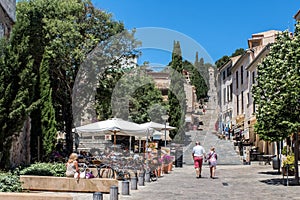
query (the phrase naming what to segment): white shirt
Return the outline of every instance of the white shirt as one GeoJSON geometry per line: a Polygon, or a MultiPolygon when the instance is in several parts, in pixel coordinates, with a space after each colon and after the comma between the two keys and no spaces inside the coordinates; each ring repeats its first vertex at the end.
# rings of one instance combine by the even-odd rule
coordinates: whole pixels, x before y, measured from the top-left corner
{"type": "Polygon", "coordinates": [[[194,147],[193,148],[193,152],[194,156],[204,156],[205,152],[205,150],[202,146],[198,145],[194,147]]]}

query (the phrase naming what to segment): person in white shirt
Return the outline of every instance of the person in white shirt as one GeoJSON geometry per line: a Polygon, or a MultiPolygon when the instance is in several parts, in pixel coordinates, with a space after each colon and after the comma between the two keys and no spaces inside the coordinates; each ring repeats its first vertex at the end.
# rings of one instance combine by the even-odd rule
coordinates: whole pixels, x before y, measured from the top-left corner
{"type": "Polygon", "coordinates": [[[199,144],[201,143],[197,141],[196,144],[197,145],[193,147],[192,158],[193,156],[195,171],[196,169],[196,178],[201,178],[201,174],[202,168],[203,158],[205,158],[205,149],[199,144]]]}

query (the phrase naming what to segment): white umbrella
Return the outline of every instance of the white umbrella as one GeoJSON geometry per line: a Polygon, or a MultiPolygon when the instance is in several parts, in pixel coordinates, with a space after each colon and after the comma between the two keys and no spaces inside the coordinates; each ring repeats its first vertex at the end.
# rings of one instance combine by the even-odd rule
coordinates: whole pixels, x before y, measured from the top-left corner
{"type": "Polygon", "coordinates": [[[120,135],[137,136],[142,136],[146,135],[147,129],[140,126],[140,125],[133,122],[126,121],[122,119],[116,118],[106,120],[97,122],[85,125],[78,127],[75,128],[75,132],[82,133],[94,133],[106,135],[107,134],[114,134],[114,144],[116,144],[116,134],[120,135]]]}
{"type": "Polygon", "coordinates": [[[139,125],[144,128],[152,128],[156,130],[173,130],[177,128],[175,127],[164,124],[154,122],[150,121],[152,122],[147,122],[139,125]]]}
{"type": "MultiPolygon", "coordinates": [[[[152,122],[147,122],[139,125],[142,126],[140,127],[146,128],[148,129],[146,141],[146,145],[148,146],[148,136],[150,132],[153,134],[153,129],[156,130],[172,130],[177,128],[175,127],[174,127],[164,124],[162,124],[154,122],[150,121],[152,122]]],[[[164,139],[167,140],[167,138],[164,139]]]]}

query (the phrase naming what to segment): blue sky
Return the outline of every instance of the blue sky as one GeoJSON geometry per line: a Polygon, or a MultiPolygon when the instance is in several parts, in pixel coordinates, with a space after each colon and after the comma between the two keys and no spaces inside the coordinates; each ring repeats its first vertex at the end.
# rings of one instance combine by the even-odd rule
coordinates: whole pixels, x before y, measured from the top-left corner
{"type": "MultiPolygon", "coordinates": [[[[139,63],[146,61],[163,65],[167,64],[172,59],[169,50],[172,45],[175,38],[180,35],[195,43],[199,44],[204,53],[200,53],[200,57],[205,57],[206,52],[210,58],[205,58],[205,62],[213,62],[225,55],[230,55],[238,48],[247,48],[247,41],[252,34],[268,30],[294,30],[295,21],[293,17],[300,8],[300,0],[253,0],[249,1],[233,0],[216,0],[212,1],[204,0],[108,0],[91,0],[96,7],[113,14],[113,18],[118,21],[122,21],[127,29],[150,27],[157,27],[161,30],[166,30],[170,33],[176,35],[174,38],[171,36],[158,39],[158,43],[163,41],[167,47],[160,49],[154,45],[153,49],[149,48],[143,50],[143,55],[139,61],[139,63]]],[[[182,48],[183,54],[189,50],[193,54],[192,58],[186,56],[187,59],[193,62],[195,53],[198,49],[187,44],[187,48],[182,48]]],[[[152,37],[160,37],[152,33],[152,37]]]]}

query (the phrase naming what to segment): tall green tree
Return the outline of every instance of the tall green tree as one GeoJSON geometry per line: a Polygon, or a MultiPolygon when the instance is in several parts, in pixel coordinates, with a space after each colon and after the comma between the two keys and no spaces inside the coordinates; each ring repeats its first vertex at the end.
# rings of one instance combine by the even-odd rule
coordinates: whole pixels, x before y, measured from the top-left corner
{"type": "Polygon", "coordinates": [[[209,68],[214,68],[214,66],[210,63],[205,63],[203,58],[200,58],[200,60],[198,60],[198,52],[196,52],[196,59],[194,65],[195,67],[198,71],[204,80],[209,90],[209,79],[210,77],[209,72],[209,68]]]}
{"type": "Polygon", "coordinates": [[[54,149],[55,147],[57,133],[55,116],[55,112],[52,99],[52,89],[50,83],[49,62],[49,57],[45,55],[44,54],[44,58],[41,63],[40,70],[40,92],[41,96],[40,109],[39,109],[41,113],[41,127],[42,151],[42,155],[43,155],[47,158],[48,158],[54,149]]]}
{"type": "MultiPolygon", "coordinates": [[[[294,134],[295,135],[299,132],[300,122],[299,118],[300,114],[299,102],[300,98],[300,69],[299,65],[300,61],[300,46],[299,25],[297,23],[294,38],[291,38],[289,33],[285,32],[277,37],[276,41],[270,48],[270,52],[260,65],[258,65],[258,70],[257,83],[253,88],[253,95],[255,102],[258,106],[258,110],[256,114],[257,122],[255,125],[255,130],[262,139],[269,141],[280,141],[294,134]]],[[[295,179],[297,184],[299,183],[298,170],[298,141],[295,141],[295,170],[296,168],[295,179]]]]}
{"type": "Polygon", "coordinates": [[[184,68],[183,67],[181,49],[179,41],[174,41],[172,56],[172,60],[170,64],[170,85],[168,93],[169,116],[169,124],[177,128],[178,129],[170,131],[170,137],[178,142],[183,142],[185,134],[184,126],[185,126],[186,103],[186,97],[184,89],[184,83],[185,79],[182,74],[184,68]]]}
{"type": "Polygon", "coordinates": [[[38,105],[33,100],[34,92],[33,88],[36,81],[36,77],[32,69],[33,61],[28,51],[29,42],[28,37],[23,35],[24,36],[20,36],[20,42],[15,44],[15,41],[1,41],[0,62],[0,168],[10,168],[10,154],[11,144],[13,136],[17,136],[22,130],[23,125],[29,114],[38,105]]]}
{"type": "Polygon", "coordinates": [[[123,32],[128,32],[120,41],[109,41],[105,47],[113,46],[118,55],[131,55],[130,49],[133,45],[133,35],[124,29],[123,23],[112,20],[112,15],[95,8],[89,0],[20,0],[17,5],[17,21],[6,49],[2,51],[1,70],[1,89],[0,113],[1,143],[0,149],[3,158],[8,159],[7,153],[10,148],[9,141],[16,131],[21,129],[25,119],[30,115],[31,121],[31,153],[32,161],[36,160],[39,152],[46,155],[40,155],[44,158],[53,148],[53,138],[55,129],[66,132],[67,147],[70,153],[73,147],[73,139],[72,135],[73,121],[72,90],[81,65],[88,55],[100,44],[117,34],[123,32]],[[43,148],[38,150],[39,144],[43,148]]]}
{"type": "Polygon", "coordinates": [[[195,86],[196,90],[197,100],[199,100],[203,98],[207,97],[208,87],[204,79],[200,73],[193,64],[187,61],[184,61],[183,64],[183,68],[189,72],[190,74],[191,84],[195,86]]]}

